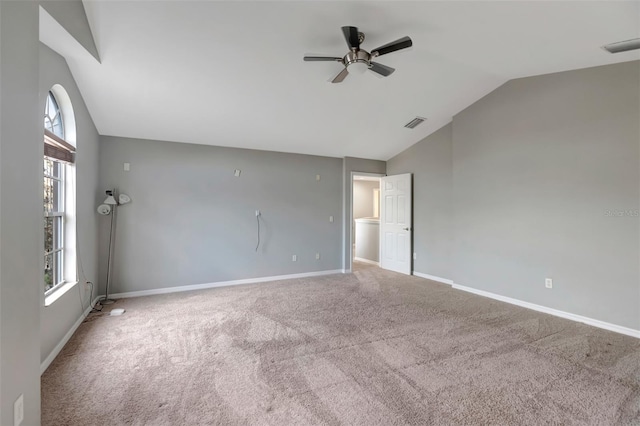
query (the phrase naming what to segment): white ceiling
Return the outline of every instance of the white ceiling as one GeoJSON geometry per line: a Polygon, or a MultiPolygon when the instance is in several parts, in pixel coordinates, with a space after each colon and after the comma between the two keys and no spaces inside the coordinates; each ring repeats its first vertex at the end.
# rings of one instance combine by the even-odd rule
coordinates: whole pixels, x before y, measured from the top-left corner
{"type": "Polygon", "coordinates": [[[334,2],[94,1],[85,0],[84,4],[102,62],[98,63],[89,55],[65,55],[100,134],[341,157],[350,156],[386,160],[448,123],[452,116],[510,79],[638,59],[638,51],[612,55],[599,48],[606,43],[640,37],[639,2],[514,2],[334,2]],[[346,25],[356,25],[367,37],[362,47],[368,50],[406,35],[413,39],[413,48],[381,57],[378,61],[398,69],[392,76],[383,79],[370,72],[364,75],[349,75],[343,84],[327,83],[341,70],[339,62],[302,62],[303,54],[342,56],[348,51],[339,27],[346,25]],[[428,121],[412,131],[402,126],[416,116],[428,117],[428,121]]]}

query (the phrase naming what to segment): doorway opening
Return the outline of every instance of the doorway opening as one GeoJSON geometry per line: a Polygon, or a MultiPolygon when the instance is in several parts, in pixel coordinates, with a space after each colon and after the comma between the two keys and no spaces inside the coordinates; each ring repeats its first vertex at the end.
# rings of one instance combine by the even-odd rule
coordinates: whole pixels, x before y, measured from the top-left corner
{"type": "Polygon", "coordinates": [[[384,175],[353,172],[352,177],[351,228],[351,257],[352,270],[361,267],[379,266],[380,246],[380,178],[384,175]]]}

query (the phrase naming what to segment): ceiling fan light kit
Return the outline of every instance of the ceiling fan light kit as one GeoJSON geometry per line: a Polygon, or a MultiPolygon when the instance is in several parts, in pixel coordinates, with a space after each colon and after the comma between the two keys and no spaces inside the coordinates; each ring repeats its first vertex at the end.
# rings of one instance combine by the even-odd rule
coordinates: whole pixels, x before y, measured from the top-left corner
{"type": "Polygon", "coordinates": [[[303,61],[333,61],[342,63],[344,68],[332,81],[332,83],[341,83],[346,77],[350,71],[354,72],[363,73],[367,70],[372,71],[384,77],[391,75],[395,69],[379,63],[373,62],[376,57],[410,47],[412,46],[412,40],[407,36],[401,38],[392,42],[372,50],[371,53],[365,50],[360,48],[360,44],[366,39],[364,33],[358,31],[357,27],[349,26],[344,26],[342,29],[345,40],[349,48],[349,52],[341,58],[337,57],[305,56],[303,61]]]}

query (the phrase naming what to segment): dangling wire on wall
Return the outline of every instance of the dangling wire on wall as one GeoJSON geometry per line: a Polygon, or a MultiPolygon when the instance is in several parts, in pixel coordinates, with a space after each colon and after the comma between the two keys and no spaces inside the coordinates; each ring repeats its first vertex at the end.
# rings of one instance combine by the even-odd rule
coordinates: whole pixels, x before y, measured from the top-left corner
{"type": "Polygon", "coordinates": [[[257,229],[257,244],[255,250],[257,253],[260,243],[260,219],[259,221],[260,215],[260,213],[257,209],[256,213],[257,229]]]}

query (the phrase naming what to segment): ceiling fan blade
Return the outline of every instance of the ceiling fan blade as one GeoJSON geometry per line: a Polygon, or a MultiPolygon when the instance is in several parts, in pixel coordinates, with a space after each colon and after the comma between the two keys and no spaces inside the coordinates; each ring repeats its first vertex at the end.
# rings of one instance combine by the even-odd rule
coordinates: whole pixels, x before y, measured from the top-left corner
{"type": "Polygon", "coordinates": [[[344,26],[342,29],[344,36],[348,46],[352,50],[358,50],[360,46],[359,36],[357,27],[348,26],[344,26]]]}
{"type": "Polygon", "coordinates": [[[371,62],[371,67],[368,69],[379,74],[385,77],[391,75],[395,70],[395,69],[379,63],[373,62],[371,62]]]}
{"type": "Polygon", "coordinates": [[[341,62],[343,58],[334,57],[330,57],[310,56],[305,56],[303,61],[334,61],[341,62]]]}
{"type": "Polygon", "coordinates": [[[339,83],[343,81],[349,73],[348,72],[347,68],[346,67],[330,82],[335,83],[339,83]]]}
{"type": "Polygon", "coordinates": [[[382,46],[378,48],[371,51],[372,55],[379,56],[410,47],[412,46],[412,41],[408,35],[397,40],[382,46]]]}

